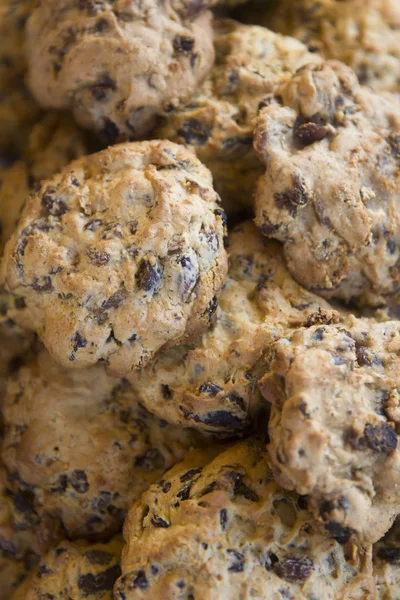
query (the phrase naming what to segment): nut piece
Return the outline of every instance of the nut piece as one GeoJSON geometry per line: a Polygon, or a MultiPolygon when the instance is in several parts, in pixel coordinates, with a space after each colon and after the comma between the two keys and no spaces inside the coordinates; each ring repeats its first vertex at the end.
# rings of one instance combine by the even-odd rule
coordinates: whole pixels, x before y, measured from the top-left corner
{"type": "MultiPolygon", "coordinates": [[[[24,298],[26,305],[24,324],[37,331],[52,355],[66,367],[85,367],[100,361],[107,362],[111,374],[124,375],[133,368],[143,367],[160,348],[191,340],[210,326],[210,306],[216,306],[216,297],[225,280],[227,261],[223,245],[224,225],[210,173],[189,151],[172,143],[155,141],[120,145],[73,162],[58,175],[45,182],[31,196],[25,206],[17,229],[6,246],[4,265],[6,289],[24,298]]],[[[19,323],[20,314],[16,311],[9,315],[19,323]]]]}
{"type": "Polygon", "coordinates": [[[29,82],[31,90],[39,103],[46,108],[52,107],[72,110],[78,122],[83,126],[97,131],[104,140],[111,144],[119,140],[134,139],[144,136],[155,124],[157,115],[168,113],[190,98],[212,67],[214,54],[210,13],[204,11],[210,2],[175,2],[151,0],[129,0],[77,2],[73,0],[42,0],[29,19],[27,29],[27,44],[29,63],[29,82]]]}

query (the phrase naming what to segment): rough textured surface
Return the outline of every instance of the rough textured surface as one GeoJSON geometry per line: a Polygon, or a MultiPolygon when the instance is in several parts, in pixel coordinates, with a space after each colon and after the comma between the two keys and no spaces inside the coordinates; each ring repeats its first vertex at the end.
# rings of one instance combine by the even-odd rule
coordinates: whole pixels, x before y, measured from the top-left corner
{"type": "Polygon", "coordinates": [[[343,61],[354,69],[361,83],[380,91],[400,92],[400,6],[397,0],[347,0],[343,2],[336,0],[297,0],[294,6],[293,0],[282,0],[274,17],[269,16],[266,22],[286,34],[292,35],[302,41],[314,52],[321,52],[324,57],[343,61]]]}
{"type": "Polygon", "coordinates": [[[294,39],[282,36],[260,27],[242,25],[234,21],[216,21],[215,30],[216,64],[209,76],[185,108],[171,113],[156,132],[158,136],[194,147],[198,158],[212,170],[216,188],[220,194],[225,208],[230,214],[245,209],[253,212],[253,193],[257,178],[262,174],[262,165],[252,147],[253,135],[253,120],[264,97],[275,89],[279,83],[286,80],[301,66],[317,58],[307,51],[306,47],[294,39]]]}
{"type": "MultiPolygon", "coordinates": [[[[71,368],[88,366],[100,360],[105,361],[113,374],[124,374],[133,368],[143,367],[161,347],[193,339],[208,327],[217,301],[216,297],[225,279],[227,259],[223,245],[224,215],[217,203],[218,197],[212,187],[211,173],[188,151],[172,143],[154,141],[119,145],[73,162],[58,175],[43,183],[26,203],[17,229],[6,247],[4,265],[6,289],[25,298],[30,324],[24,319],[24,324],[37,331],[52,355],[61,363],[71,368]]],[[[19,323],[19,312],[10,314],[19,323]]]]}
{"type": "Polygon", "coordinates": [[[399,292],[400,232],[397,213],[400,194],[400,104],[390,97],[384,97],[358,85],[356,77],[349,68],[336,61],[322,65],[307,65],[278,89],[278,94],[260,114],[256,134],[255,147],[267,166],[267,172],[259,181],[256,197],[256,221],[265,235],[276,237],[285,243],[285,252],[289,268],[299,282],[326,297],[337,297],[347,301],[353,298],[362,303],[378,305],[389,301],[387,296],[399,292]]]}
{"type": "Polygon", "coordinates": [[[328,325],[300,329],[289,337],[283,337],[270,348],[266,366],[267,373],[260,383],[262,393],[272,404],[269,432],[270,436],[269,452],[278,480],[283,486],[303,494],[311,494],[311,503],[316,514],[339,540],[348,539],[353,531],[362,539],[375,543],[388,529],[398,513],[400,498],[400,450],[396,430],[400,423],[399,394],[399,376],[400,326],[398,321],[378,323],[371,319],[358,319],[349,316],[344,327],[328,325]]]}
{"type": "Polygon", "coordinates": [[[373,546],[373,566],[378,600],[399,600],[400,594],[400,519],[396,520],[393,526],[383,539],[373,546]]]}
{"type": "Polygon", "coordinates": [[[147,0],[124,0],[92,2],[76,2],[72,0],[42,0],[29,20],[27,30],[27,43],[29,62],[29,81],[31,89],[39,103],[45,107],[72,109],[77,120],[85,127],[94,129],[109,143],[124,139],[133,139],[144,136],[154,126],[156,116],[170,111],[189,99],[213,66],[214,54],[210,13],[204,11],[208,3],[147,0]]]}
{"type": "Polygon", "coordinates": [[[304,507],[304,499],[281,489],[273,479],[263,445],[256,440],[241,443],[217,455],[215,450],[191,454],[181,463],[165,474],[157,485],[153,485],[131,509],[124,527],[125,546],[122,557],[122,576],[115,585],[115,600],[152,599],[166,600],[179,599],[230,600],[264,598],[318,600],[371,599],[373,590],[370,548],[364,550],[349,543],[344,548],[324,532],[304,507]]]}
{"type": "Polygon", "coordinates": [[[21,160],[17,160],[11,165],[0,170],[0,251],[3,252],[5,242],[9,239],[15,228],[23,206],[29,194],[32,187],[43,179],[49,178],[59,171],[71,161],[83,155],[88,153],[88,143],[84,136],[69,116],[49,113],[35,124],[27,135],[24,148],[21,154],[21,160]]]}
{"type": "Polygon", "coordinates": [[[310,316],[322,311],[320,316],[328,320],[336,316],[325,301],[299,286],[290,275],[286,267],[281,247],[275,242],[266,240],[249,220],[233,229],[228,239],[227,248],[230,258],[228,278],[220,297],[220,306],[217,310],[215,324],[193,345],[180,346],[161,353],[144,369],[130,373],[129,379],[138,397],[150,411],[167,420],[185,427],[192,426],[202,430],[224,433],[234,433],[248,428],[263,403],[257,387],[257,381],[263,372],[263,362],[261,358],[266,345],[283,333],[288,328],[299,326],[310,316]]]}
{"type": "Polygon", "coordinates": [[[0,7],[0,161],[3,156],[7,160],[11,153],[17,152],[22,149],[25,143],[25,137],[31,126],[39,116],[39,108],[32,98],[25,85],[24,80],[27,68],[24,47],[24,29],[25,23],[32,9],[33,0],[2,0],[0,7]]]}
{"type": "Polygon", "coordinates": [[[9,481],[13,491],[28,494],[30,501],[25,512],[40,523],[48,521],[60,522],[69,537],[99,537],[118,531],[122,524],[126,509],[164,470],[183,458],[189,448],[204,440],[192,431],[173,427],[149,414],[137,401],[127,381],[109,378],[101,366],[78,370],[64,369],[52,360],[46,351],[42,350],[10,380],[3,407],[5,433],[2,448],[4,462],[9,473],[9,481]]]}
{"type": "Polygon", "coordinates": [[[82,541],[72,543],[66,540],[62,541],[42,558],[36,569],[28,579],[22,583],[13,596],[11,600],[83,600],[87,598],[91,600],[112,600],[113,596],[112,591],[114,583],[120,574],[120,556],[122,545],[119,535],[106,544],[94,544],[90,545],[82,541]]]}

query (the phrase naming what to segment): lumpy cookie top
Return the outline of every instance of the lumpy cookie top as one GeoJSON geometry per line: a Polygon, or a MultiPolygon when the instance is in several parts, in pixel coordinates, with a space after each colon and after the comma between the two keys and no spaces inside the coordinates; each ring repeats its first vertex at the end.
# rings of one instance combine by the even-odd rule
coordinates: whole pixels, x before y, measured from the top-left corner
{"type": "Polygon", "coordinates": [[[283,240],[289,268],[299,282],[326,297],[334,297],[346,300],[355,299],[362,303],[377,305],[386,303],[388,295],[397,293],[399,286],[400,233],[397,213],[400,194],[400,105],[393,97],[379,95],[365,87],[360,87],[354,74],[348,67],[336,62],[320,65],[308,65],[296,73],[290,81],[282,85],[258,118],[255,147],[267,166],[266,175],[260,178],[256,194],[256,222],[264,234],[283,240]]]}
{"type": "Polygon", "coordinates": [[[89,544],[83,541],[72,543],[66,540],[62,541],[44,556],[35,570],[18,588],[12,597],[12,600],[79,600],[87,598],[94,600],[112,600],[113,596],[112,592],[114,583],[120,574],[120,556],[122,545],[119,535],[107,543],[89,544]]]}
{"type": "Polygon", "coordinates": [[[42,0],[27,23],[27,44],[29,63],[29,81],[32,92],[41,105],[72,110],[77,120],[85,127],[96,130],[107,142],[114,143],[118,140],[142,137],[154,126],[156,116],[174,109],[191,96],[213,66],[214,54],[210,13],[204,11],[209,2],[181,2],[149,0],[117,0],[113,2],[107,0],[82,2],[74,0],[42,0]]]}
{"type": "Polygon", "coordinates": [[[325,58],[340,60],[353,68],[362,84],[366,84],[379,91],[400,92],[400,7],[397,0],[348,0],[341,2],[334,0],[299,0],[294,7],[292,0],[281,0],[274,17],[269,16],[266,22],[281,31],[297,38],[307,45],[313,52],[319,51],[325,58]]]}
{"type": "Polygon", "coordinates": [[[326,529],[343,542],[354,532],[363,540],[375,542],[388,530],[398,512],[400,497],[400,451],[396,429],[400,421],[399,398],[399,370],[400,326],[397,321],[378,323],[372,319],[348,318],[344,326],[326,325],[300,329],[288,337],[283,337],[270,347],[266,367],[267,373],[260,383],[262,393],[272,404],[269,432],[270,436],[269,452],[276,476],[283,486],[303,494],[311,494],[311,504],[316,515],[324,522],[326,529]]]}
{"type": "Polygon", "coordinates": [[[234,21],[222,20],[215,23],[216,63],[209,76],[185,108],[171,113],[156,132],[158,136],[194,147],[197,155],[212,171],[217,189],[228,212],[238,212],[244,209],[253,209],[253,191],[257,178],[262,174],[262,165],[253,149],[253,120],[263,99],[300,67],[309,62],[320,60],[306,50],[305,46],[296,40],[272,32],[262,27],[242,25],[234,21]]]}
{"type": "Polygon", "coordinates": [[[3,459],[9,474],[10,487],[13,492],[27,494],[30,500],[30,512],[39,524],[52,521],[52,530],[60,522],[69,538],[96,538],[118,531],[130,504],[135,499],[168,468],[180,460],[191,447],[205,442],[202,437],[189,430],[182,431],[151,415],[138,403],[128,381],[109,378],[101,366],[78,370],[65,369],[53,361],[43,349],[39,354],[17,372],[9,384],[3,407],[5,431],[2,447],[3,459]]]}
{"type": "Polygon", "coordinates": [[[256,598],[337,599],[373,598],[370,548],[364,549],[350,544],[344,548],[324,532],[305,508],[305,499],[280,488],[274,480],[262,444],[253,439],[239,444],[216,455],[215,449],[190,455],[181,463],[166,473],[161,481],[151,487],[131,509],[124,526],[125,545],[122,556],[122,577],[115,583],[115,600],[151,599],[180,599],[231,600],[256,598]]]}
{"type": "Polygon", "coordinates": [[[397,519],[392,527],[389,531],[373,548],[373,567],[378,600],[397,600],[400,587],[400,519],[397,519]]]}
{"type": "Polygon", "coordinates": [[[289,328],[299,326],[312,314],[328,320],[336,316],[327,302],[304,289],[294,281],[286,267],[282,250],[279,244],[265,239],[252,222],[248,221],[237,226],[231,231],[227,243],[230,264],[227,281],[221,293],[215,323],[194,345],[179,346],[158,354],[145,369],[132,372],[129,379],[137,396],[150,411],[172,423],[220,434],[238,433],[249,428],[256,419],[258,411],[265,405],[259,393],[257,382],[263,373],[263,353],[267,345],[281,335],[289,328]]]}
{"type": "MultiPolygon", "coordinates": [[[[30,327],[37,331],[52,355],[67,367],[85,367],[102,359],[113,374],[124,374],[133,368],[143,367],[161,347],[192,339],[208,327],[226,272],[226,255],[223,244],[224,214],[217,204],[218,198],[212,187],[211,173],[188,151],[172,143],[155,141],[120,145],[73,162],[58,175],[45,182],[31,196],[25,206],[17,229],[6,246],[4,268],[7,289],[24,298],[31,321],[30,327]]],[[[18,312],[13,317],[18,322],[18,312]]]]}

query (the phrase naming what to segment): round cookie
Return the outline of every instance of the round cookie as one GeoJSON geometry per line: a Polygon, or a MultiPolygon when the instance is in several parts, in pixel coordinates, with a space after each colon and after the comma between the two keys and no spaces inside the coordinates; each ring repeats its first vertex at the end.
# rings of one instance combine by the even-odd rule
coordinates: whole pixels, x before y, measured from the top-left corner
{"type": "Polygon", "coordinates": [[[265,235],[274,237],[284,242],[288,266],[294,277],[306,287],[328,298],[334,297],[349,301],[353,299],[362,304],[378,306],[390,301],[390,295],[396,295],[399,289],[400,237],[397,214],[400,192],[400,104],[392,97],[379,95],[365,87],[360,87],[354,74],[349,68],[336,61],[320,65],[307,65],[278,89],[276,95],[260,113],[255,134],[255,148],[268,167],[265,175],[260,178],[256,194],[256,222],[265,235]]]}
{"type": "MultiPolygon", "coordinates": [[[[73,162],[60,173],[40,186],[26,203],[17,229],[6,247],[4,266],[6,289],[24,298],[31,321],[30,327],[37,331],[52,355],[62,364],[71,368],[88,366],[100,361],[107,363],[110,372],[119,375],[144,366],[160,348],[191,340],[208,328],[217,304],[217,295],[225,280],[227,261],[223,243],[225,215],[219,207],[209,171],[186,149],[165,140],[119,145],[73,162]]],[[[18,322],[18,313],[10,315],[18,322]]]]}
{"type": "Polygon", "coordinates": [[[2,0],[0,8],[0,153],[6,156],[23,149],[26,134],[39,115],[39,108],[32,98],[25,85],[24,80],[27,68],[24,45],[24,27],[27,19],[32,10],[33,0],[2,0]]]}
{"type": "Polygon", "coordinates": [[[88,153],[88,141],[69,116],[49,113],[37,122],[32,128],[27,137],[23,151],[20,158],[6,168],[0,169],[0,251],[3,252],[4,246],[16,227],[22,208],[31,190],[40,180],[48,178],[58,172],[71,161],[88,153]]]}
{"type": "Polygon", "coordinates": [[[317,517],[323,521],[327,530],[341,540],[347,540],[354,531],[362,540],[372,543],[379,539],[390,527],[399,510],[400,496],[400,448],[397,431],[400,421],[399,394],[399,375],[400,325],[398,321],[377,322],[372,319],[359,319],[349,316],[343,326],[323,325],[300,329],[270,346],[266,361],[266,374],[260,382],[260,389],[265,397],[272,405],[269,427],[270,442],[268,448],[276,477],[283,486],[311,496],[310,502],[317,517]]]}
{"type": "Polygon", "coordinates": [[[27,23],[27,44],[29,67],[29,85],[38,102],[45,108],[71,109],[80,125],[94,130],[111,145],[118,140],[135,139],[145,136],[155,124],[157,115],[169,112],[188,100],[211,69],[214,58],[212,38],[211,13],[205,12],[208,2],[176,2],[149,0],[117,0],[111,3],[106,0],[98,2],[76,2],[72,0],[42,0],[27,23]]]}
{"type": "Polygon", "coordinates": [[[374,574],[377,591],[377,600],[398,600],[400,587],[400,519],[397,519],[394,524],[385,537],[375,544],[373,548],[373,564],[374,574]]]}
{"type": "Polygon", "coordinates": [[[378,91],[387,91],[400,93],[400,6],[397,0],[348,0],[341,2],[334,0],[297,0],[295,8],[292,0],[281,0],[272,19],[269,14],[266,23],[279,31],[298,38],[314,52],[320,52],[326,59],[337,59],[352,67],[356,73],[361,84],[366,84],[378,91]]]}
{"type": "Polygon", "coordinates": [[[267,345],[282,334],[288,328],[299,327],[311,314],[326,320],[335,319],[336,315],[325,301],[299,286],[290,275],[286,267],[281,247],[275,242],[265,240],[252,222],[248,221],[235,227],[228,238],[227,247],[230,258],[228,277],[220,297],[215,324],[193,345],[179,346],[158,354],[146,368],[130,373],[129,379],[138,398],[152,412],[172,423],[207,431],[228,434],[240,432],[249,428],[263,405],[256,383],[263,373],[263,353],[267,345]]]}
{"type": "Polygon", "coordinates": [[[83,600],[89,597],[92,600],[112,600],[113,596],[112,591],[114,583],[121,573],[120,566],[120,557],[122,546],[122,541],[118,535],[107,543],[89,544],[83,541],[72,543],[66,540],[62,541],[44,556],[33,573],[20,585],[10,600],[83,600]]]}
{"type": "Polygon", "coordinates": [[[221,196],[224,206],[229,213],[236,213],[245,210],[253,212],[253,192],[257,179],[262,173],[262,165],[253,149],[253,121],[265,96],[272,92],[280,82],[287,80],[299,67],[318,58],[308,52],[306,47],[296,40],[282,36],[260,27],[243,25],[233,21],[222,20],[215,23],[216,63],[209,76],[186,107],[167,115],[165,121],[156,131],[157,136],[185,144],[195,149],[198,158],[212,170],[216,188],[221,196]]]}
{"type": "Polygon", "coordinates": [[[78,370],[61,368],[43,349],[10,380],[3,406],[5,432],[2,447],[3,459],[8,472],[11,489],[15,492],[28,492],[40,525],[52,521],[52,530],[60,522],[69,538],[97,538],[116,532],[121,527],[127,508],[140,494],[168,468],[181,459],[192,446],[205,443],[204,438],[194,432],[174,427],[151,415],[140,405],[127,380],[110,378],[101,366],[78,370]]]}
{"type": "Polygon", "coordinates": [[[125,545],[121,560],[122,575],[115,585],[114,600],[154,599],[185,600],[201,598],[205,600],[231,600],[257,598],[290,598],[298,600],[321,599],[373,599],[371,548],[362,548],[349,543],[345,548],[327,535],[305,508],[305,499],[281,489],[273,479],[263,444],[254,438],[241,443],[218,454],[215,449],[194,453],[165,474],[162,480],[153,485],[131,509],[124,526],[125,545]]]}

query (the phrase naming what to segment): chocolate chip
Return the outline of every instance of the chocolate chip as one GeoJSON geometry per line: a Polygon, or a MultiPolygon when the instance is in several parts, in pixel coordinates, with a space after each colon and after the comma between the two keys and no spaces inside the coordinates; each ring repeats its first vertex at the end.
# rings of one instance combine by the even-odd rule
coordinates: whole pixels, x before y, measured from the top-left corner
{"type": "Polygon", "coordinates": [[[107,265],[111,258],[111,256],[108,252],[104,251],[91,247],[86,249],[86,253],[91,263],[96,266],[103,266],[107,265]]]}
{"type": "Polygon", "coordinates": [[[181,483],[186,482],[192,479],[197,475],[202,472],[202,468],[200,467],[198,468],[194,468],[186,472],[182,475],[180,477],[180,481],[183,482],[181,483]]]}
{"type": "Polygon", "coordinates": [[[160,384],[162,396],[167,400],[173,399],[172,398],[173,394],[170,388],[167,384],[160,384]]]}
{"type": "Polygon", "coordinates": [[[161,517],[157,515],[153,514],[155,515],[151,518],[151,522],[154,527],[159,528],[166,528],[170,527],[170,523],[169,523],[161,517]]]}
{"type": "Polygon", "coordinates": [[[183,139],[186,144],[203,145],[207,142],[211,134],[211,129],[207,125],[207,124],[197,119],[187,119],[177,131],[178,136],[183,139]]]}
{"type": "Polygon", "coordinates": [[[351,530],[347,527],[343,526],[335,521],[330,521],[325,524],[325,528],[338,543],[343,545],[350,539],[351,535],[351,530]]]}
{"type": "Polygon", "coordinates": [[[124,301],[125,297],[125,291],[121,290],[111,295],[107,300],[102,303],[101,307],[100,312],[103,312],[112,308],[118,308],[119,305],[124,301]]]}
{"type": "Polygon", "coordinates": [[[63,215],[68,211],[68,207],[64,200],[54,195],[56,192],[56,188],[50,187],[46,189],[44,194],[42,198],[42,205],[48,213],[54,216],[58,217],[63,215]]]}
{"type": "Polygon", "coordinates": [[[218,308],[218,299],[215,295],[209,303],[205,312],[205,313],[208,317],[210,321],[218,308]]]}
{"type": "Polygon", "coordinates": [[[199,393],[202,394],[206,394],[211,397],[215,397],[218,393],[222,391],[223,388],[222,388],[218,385],[211,382],[207,382],[202,384],[199,388],[199,393]]]}
{"type": "Polygon", "coordinates": [[[79,576],[78,583],[78,588],[82,591],[85,596],[96,594],[100,592],[112,590],[115,582],[121,574],[121,570],[118,564],[104,571],[94,574],[90,573],[79,576]]]}
{"type": "Polygon", "coordinates": [[[366,426],[364,432],[365,439],[369,447],[376,452],[387,454],[389,454],[397,448],[398,439],[395,430],[388,424],[383,423],[383,424],[375,426],[368,424],[366,426]]]}
{"type": "Polygon", "coordinates": [[[328,130],[326,127],[312,122],[301,124],[295,131],[294,134],[304,145],[308,145],[312,144],[317,141],[320,141],[326,137],[328,130]]]}
{"type": "Polygon", "coordinates": [[[148,588],[148,581],[145,573],[144,570],[140,569],[133,574],[133,588],[140,588],[138,589],[144,590],[148,588]]]}
{"type": "Polygon", "coordinates": [[[73,344],[73,351],[76,352],[80,348],[85,348],[87,344],[87,340],[77,331],[76,331],[71,339],[71,340],[73,344]]]}
{"type": "Polygon", "coordinates": [[[283,579],[290,582],[304,582],[310,575],[314,566],[313,560],[309,556],[299,557],[293,555],[289,555],[282,559],[275,564],[273,569],[276,574],[283,579]]]}
{"type": "Polygon", "coordinates": [[[69,477],[69,480],[72,486],[78,493],[82,494],[87,492],[89,488],[89,482],[88,484],[86,473],[82,470],[74,470],[69,477]]]}
{"type": "Polygon", "coordinates": [[[234,483],[234,493],[235,497],[238,496],[243,496],[248,500],[254,502],[258,502],[259,498],[258,494],[252,490],[244,483],[243,479],[243,475],[235,471],[232,471],[228,474],[230,478],[234,483]]]}
{"type": "Polygon", "coordinates": [[[195,415],[193,417],[194,422],[201,422],[207,425],[214,427],[222,428],[233,431],[243,430],[245,428],[249,425],[247,415],[242,418],[229,412],[221,410],[214,411],[210,411],[203,416],[195,415]]]}
{"type": "Polygon", "coordinates": [[[216,216],[220,216],[224,227],[227,227],[228,223],[228,219],[227,215],[225,211],[221,209],[217,209],[213,211],[216,216]]]}
{"type": "Polygon", "coordinates": [[[173,44],[174,52],[184,54],[188,54],[192,52],[194,47],[195,41],[193,38],[186,36],[178,36],[180,35],[174,37],[173,44]]]}
{"type": "Polygon", "coordinates": [[[136,274],[136,279],[138,287],[146,292],[156,293],[160,287],[162,279],[163,271],[162,265],[158,259],[157,259],[154,264],[146,260],[142,260],[139,266],[138,270],[136,274]]]}
{"type": "Polygon", "coordinates": [[[271,571],[279,560],[277,556],[272,552],[268,552],[265,558],[264,565],[264,566],[267,571],[271,571]]]}
{"type": "Polygon", "coordinates": [[[93,219],[85,225],[83,229],[89,231],[95,232],[103,223],[104,222],[100,219],[93,219]]]}
{"type": "Polygon", "coordinates": [[[106,565],[111,562],[113,558],[112,554],[103,550],[93,549],[86,552],[85,556],[91,564],[100,565],[106,565]]]}
{"type": "Polygon", "coordinates": [[[309,197],[304,184],[299,181],[292,188],[288,188],[283,192],[275,193],[274,197],[277,208],[281,209],[285,208],[289,213],[292,217],[296,216],[298,207],[300,206],[304,206],[309,202],[309,197]]]}
{"type": "Polygon", "coordinates": [[[236,572],[240,572],[244,571],[244,555],[237,551],[233,549],[229,549],[225,551],[234,559],[234,560],[230,566],[228,567],[228,571],[238,573],[236,572]]]}

